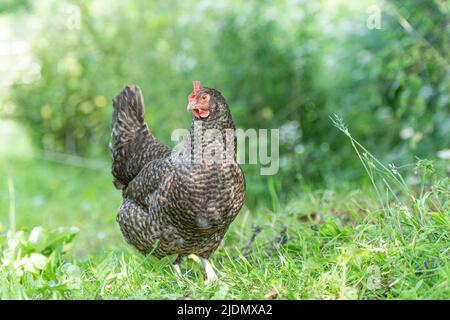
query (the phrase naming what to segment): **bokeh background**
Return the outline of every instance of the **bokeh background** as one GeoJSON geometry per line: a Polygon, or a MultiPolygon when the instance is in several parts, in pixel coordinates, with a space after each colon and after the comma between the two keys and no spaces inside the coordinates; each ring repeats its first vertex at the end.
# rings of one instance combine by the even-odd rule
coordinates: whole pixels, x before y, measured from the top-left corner
{"type": "MultiPolygon", "coordinates": [[[[147,109],[146,117],[152,132],[170,146],[170,133],[177,128],[188,128],[191,117],[185,107],[194,79],[220,90],[229,102],[236,125],[241,128],[280,128],[280,172],[275,176],[261,177],[257,166],[244,165],[248,189],[246,207],[250,209],[267,204],[274,210],[277,202],[294,196],[305,186],[327,189],[355,187],[369,183],[346,137],[333,126],[329,116],[337,114],[344,118],[354,136],[385,163],[407,166],[416,161],[416,157],[434,160],[448,173],[450,125],[450,72],[449,2],[445,0],[375,1],[307,0],[157,1],[61,1],[1,0],[0,8],[0,232],[11,226],[74,225],[83,229],[81,250],[88,252],[98,246],[109,247],[121,240],[114,222],[121,195],[111,184],[109,148],[111,100],[126,84],[135,83],[142,88],[147,109]],[[376,10],[380,10],[381,29],[371,28],[367,21],[376,10]]],[[[408,182],[416,183],[412,172],[408,182]]]]}

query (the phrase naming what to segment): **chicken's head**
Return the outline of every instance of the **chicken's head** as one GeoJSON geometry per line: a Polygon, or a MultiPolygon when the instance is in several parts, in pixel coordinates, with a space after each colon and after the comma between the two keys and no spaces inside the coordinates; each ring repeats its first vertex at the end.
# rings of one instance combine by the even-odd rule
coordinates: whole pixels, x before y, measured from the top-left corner
{"type": "Polygon", "coordinates": [[[214,102],[213,102],[211,89],[207,88],[201,89],[201,85],[199,81],[193,81],[194,90],[188,97],[188,103],[187,110],[192,112],[194,116],[198,119],[203,118],[208,118],[211,112],[214,112],[215,110],[214,102]]]}

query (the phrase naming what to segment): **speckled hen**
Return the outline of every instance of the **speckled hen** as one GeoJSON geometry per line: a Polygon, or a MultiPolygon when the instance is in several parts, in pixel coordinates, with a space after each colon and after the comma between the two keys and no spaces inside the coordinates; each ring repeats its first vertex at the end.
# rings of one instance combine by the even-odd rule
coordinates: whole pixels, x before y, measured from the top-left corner
{"type": "Polygon", "coordinates": [[[194,90],[188,97],[188,110],[193,113],[193,121],[184,145],[173,149],[161,143],[149,130],[144,120],[144,103],[140,89],[136,86],[128,86],[113,99],[112,133],[110,147],[113,155],[112,170],[115,186],[123,191],[123,201],[118,211],[117,220],[126,241],[145,254],[152,254],[159,258],[168,255],[176,254],[175,269],[180,274],[179,262],[185,255],[195,254],[201,257],[206,273],[206,282],[215,279],[215,274],[207,258],[218,248],[229,226],[240,210],[244,201],[245,187],[244,175],[236,161],[236,146],[235,129],[229,107],[220,92],[214,89],[201,87],[199,81],[194,81],[194,90]]]}

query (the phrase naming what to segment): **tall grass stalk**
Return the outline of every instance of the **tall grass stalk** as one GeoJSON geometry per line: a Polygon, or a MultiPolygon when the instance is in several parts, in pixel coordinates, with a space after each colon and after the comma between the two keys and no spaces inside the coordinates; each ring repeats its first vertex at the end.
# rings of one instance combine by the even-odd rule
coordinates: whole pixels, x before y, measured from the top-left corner
{"type": "MultiPolygon", "coordinates": [[[[416,167],[421,168],[426,172],[422,174],[422,187],[417,199],[414,193],[408,185],[394,164],[386,166],[371,153],[352,136],[347,126],[342,118],[336,114],[330,118],[334,125],[349,138],[351,145],[356,153],[366,172],[376,193],[376,196],[385,215],[390,216],[395,223],[394,228],[397,236],[406,234],[403,230],[405,226],[412,226],[418,229],[423,228],[425,222],[423,215],[425,211],[424,207],[426,199],[429,195],[423,192],[425,180],[428,172],[433,170],[427,167],[432,166],[428,160],[419,160],[416,167]],[[404,219],[398,214],[403,212],[409,219],[404,219]]],[[[390,228],[390,225],[386,224],[384,226],[390,228]]]]}
{"type": "Polygon", "coordinates": [[[16,229],[16,212],[15,195],[15,191],[14,184],[13,180],[11,176],[8,176],[8,182],[9,202],[9,226],[10,230],[14,232],[16,229]]]}
{"type": "Polygon", "coordinates": [[[383,183],[392,194],[392,195],[396,200],[400,201],[390,182],[394,183],[404,193],[413,200],[415,200],[415,198],[402,176],[398,171],[396,166],[390,163],[389,168],[382,163],[371,153],[355,139],[353,137],[349,131],[343,119],[337,115],[334,115],[331,119],[334,125],[349,138],[352,146],[364,167],[381,202],[384,209],[384,202],[381,196],[381,193],[375,181],[375,173],[382,175],[383,179],[382,178],[383,183]]]}

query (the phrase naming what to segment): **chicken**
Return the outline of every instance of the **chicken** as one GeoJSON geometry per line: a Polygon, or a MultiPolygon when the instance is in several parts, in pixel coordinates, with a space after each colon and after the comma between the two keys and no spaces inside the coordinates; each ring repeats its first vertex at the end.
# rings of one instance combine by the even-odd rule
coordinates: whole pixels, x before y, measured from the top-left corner
{"type": "Polygon", "coordinates": [[[207,258],[219,247],[227,230],[243,205],[245,192],[245,179],[242,171],[236,160],[236,145],[235,128],[228,105],[220,92],[210,88],[201,88],[200,82],[194,80],[194,90],[188,97],[188,110],[193,113],[193,120],[185,144],[179,148],[172,149],[160,142],[149,130],[144,120],[144,103],[140,89],[136,86],[128,86],[113,99],[113,111],[110,148],[112,152],[112,171],[115,186],[122,190],[123,200],[118,210],[117,220],[125,240],[143,254],[151,254],[159,258],[168,255],[177,255],[174,265],[175,271],[180,274],[179,264],[183,257],[193,253],[201,258],[205,269],[207,282],[215,279],[215,273],[207,258]]]}

